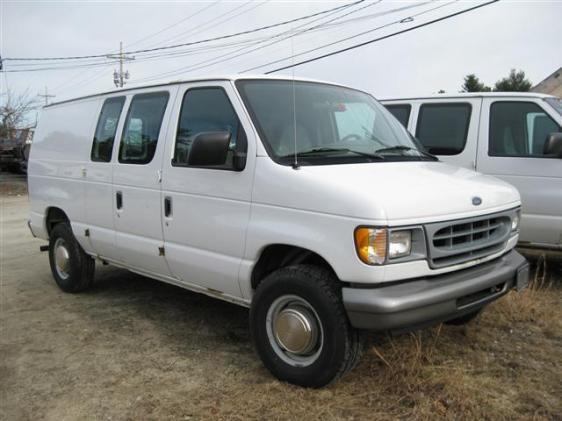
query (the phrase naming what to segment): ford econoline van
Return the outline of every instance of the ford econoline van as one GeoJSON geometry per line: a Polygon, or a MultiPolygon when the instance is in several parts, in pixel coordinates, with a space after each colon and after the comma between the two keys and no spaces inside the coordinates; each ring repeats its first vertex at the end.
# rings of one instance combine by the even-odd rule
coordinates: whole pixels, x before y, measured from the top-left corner
{"type": "Polygon", "coordinates": [[[75,293],[87,289],[93,282],[95,261],[107,263],[165,282],[249,307],[250,330],[257,350],[266,367],[279,379],[308,387],[322,387],[352,369],[360,355],[362,330],[402,331],[442,322],[462,324],[475,317],[484,306],[514,289],[521,290],[528,282],[528,264],[514,249],[519,237],[520,198],[516,189],[503,181],[444,163],[420,149],[404,127],[369,94],[336,84],[278,78],[238,76],[200,79],[110,92],[50,105],[43,109],[29,163],[30,229],[35,236],[49,241],[48,252],[53,277],[62,290],[75,293]]]}
{"type": "Polygon", "coordinates": [[[428,152],[436,155],[444,162],[474,170],[503,179],[517,188],[522,196],[522,219],[519,245],[526,248],[536,248],[562,251],[562,99],[538,93],[494,93],[445,94],[419,98],[390,99],[381,101],[422,144],[428,152]]]}

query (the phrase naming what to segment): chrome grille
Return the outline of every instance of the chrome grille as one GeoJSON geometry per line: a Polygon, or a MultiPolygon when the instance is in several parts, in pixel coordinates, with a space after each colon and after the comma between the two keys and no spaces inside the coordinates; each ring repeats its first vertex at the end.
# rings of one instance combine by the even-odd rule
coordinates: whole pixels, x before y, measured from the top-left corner
{"type": "Polygon", "coordinates": [[[502,250],[505,246],[511,231],[511,216],[513,211],[453,221],[430,224],[425,225],[428,240],[430,265],[435,268],[453,265],[488,256],[502,250]]]}

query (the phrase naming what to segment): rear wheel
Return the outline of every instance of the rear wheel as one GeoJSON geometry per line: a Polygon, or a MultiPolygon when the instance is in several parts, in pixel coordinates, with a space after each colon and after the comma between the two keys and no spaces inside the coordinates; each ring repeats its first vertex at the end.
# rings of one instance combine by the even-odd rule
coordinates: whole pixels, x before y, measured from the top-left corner
{"type": "Polygon", "coordinates": [[[272,374],[281,380],[307,387],[322,387],[340,377],[353,368],[361,353],[361,344],[358,332],[350,326],[341,300],[336,277],[329,271],[323,268],[305,265],[299,265],[279,269],[268,276],[259,286],[253,299],[250,314],[250,325],[255,346],[264,364],[272,374]]]}
{"type": "Polygon", "coordinates": [[[68,223],[58,223],[52,230],[50,234],[49,251],[49,258],[52,274],[58,286],[65,292],[74,293],[83,291],[87,289],[92,285],[93,281],[95,266],[94,259],[87,255],[76,240],[68,223]]]}

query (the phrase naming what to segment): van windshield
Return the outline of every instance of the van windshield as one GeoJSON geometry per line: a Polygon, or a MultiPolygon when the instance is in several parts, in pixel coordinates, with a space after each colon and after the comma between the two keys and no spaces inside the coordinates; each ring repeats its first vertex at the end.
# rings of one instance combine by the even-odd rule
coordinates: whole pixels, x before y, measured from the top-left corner
{"type": "Polygon", "coordinates": [[[287,80],[239,80],[236,85],[270,156],[278,163],[289,165],[293,163],[296,155],[299,164],[316,165],[358,162],[374,162],[394,160],[412,160],[433,159],[392,115],[370,95],[353,89],[318,83],[287,80]]]}

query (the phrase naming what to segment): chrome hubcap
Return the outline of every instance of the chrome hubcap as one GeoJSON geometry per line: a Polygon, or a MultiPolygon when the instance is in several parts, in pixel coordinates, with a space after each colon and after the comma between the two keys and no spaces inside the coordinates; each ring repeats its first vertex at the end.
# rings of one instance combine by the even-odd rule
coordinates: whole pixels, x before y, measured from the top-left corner
{"type": "Polygon", "coordinates": [[[63,280],[69,277],[70,263],[70,256],[65,242],[62,238],[58,238],[55,243],[54,248],[54,253],[55,267],[58,274],[63,280]]]}
{"type": "Polygon", "coordinates": [[[287,363],[294,366],[304,366],[312,364],[319,356],[322,348],[323,334],[320,321],[316,312],[308,302],[300,297],[292,295],[287,295],[279,298],[272,303],[267,315],[267,332],[272,346],[277,355],[287,363]]]}
{"type": "Polygon", "coordinates": [[[282,310],[276,317],[274,329],[277,341],[281,347],[290,352],[296,354],[305,354],[311,351],[316,342],[317,336],[317,327],[313,316],[306,308],[299,306],[291,306],[282,310]]]}

